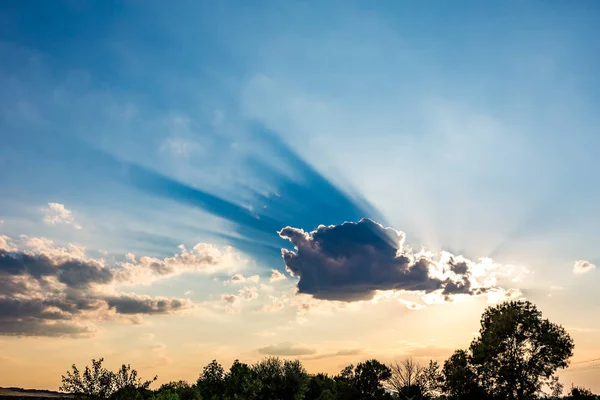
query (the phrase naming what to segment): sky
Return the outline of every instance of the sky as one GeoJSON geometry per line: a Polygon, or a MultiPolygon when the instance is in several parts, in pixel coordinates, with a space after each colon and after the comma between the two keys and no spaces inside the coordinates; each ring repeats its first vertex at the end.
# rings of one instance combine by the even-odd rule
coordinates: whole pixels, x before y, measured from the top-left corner
{"type": "Polygon", "coordinates": [[[573,383],[600,392],[600,284],[598,159],[600,90],[599,4],[593,1],[557,2],[254,1],[2,1],[0,16],[0,385],[56,389],[68,367],[102,357],[110,368],[129,362],[145,377],[158,375],[160,383],[178,379],[195,380],[204,365],[216,358],[227,367],[236,358],[251,364],[267,356],[299,358],[310,372],[337,373],[346,365],[374,357],[386,362],[411,356],[422,364],[432,359],[442,362],[456,349],[466,348],[477,333],[480,315],[487,307],[509,298],[534,301],[545,317],[566,327],[576,344],[571,367],[559,374],[566,387],[573,383]]]}

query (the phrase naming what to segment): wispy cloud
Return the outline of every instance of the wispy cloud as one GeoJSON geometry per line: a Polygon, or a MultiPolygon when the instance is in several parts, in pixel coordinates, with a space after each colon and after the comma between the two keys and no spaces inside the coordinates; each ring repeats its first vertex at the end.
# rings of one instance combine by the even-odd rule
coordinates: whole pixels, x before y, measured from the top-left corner
{"type": "Polygon", "coordinates": [[[281,343],[264,347],[258,349],[258,352],[261,354],[273,356],[298,356],[311,355],[316,353],[316,349],[295,344],[291,342],[283,342],[281,343]]]}

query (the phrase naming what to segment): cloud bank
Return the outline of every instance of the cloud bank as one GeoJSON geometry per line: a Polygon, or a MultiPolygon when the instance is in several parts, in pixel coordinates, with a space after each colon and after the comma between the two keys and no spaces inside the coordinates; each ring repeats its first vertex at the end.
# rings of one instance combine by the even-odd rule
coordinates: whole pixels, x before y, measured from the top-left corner
{"type": "Polygon", "coordinates": [[[340,225],[320,226],[314,231],[308,232],[298,228],[286,227],[279,232],[281,237],[290,241],[295,247],[295,252],[282,248],[282,256],[290,273],[299,279],[297,285],[298,293],[309,294],[318,299],[343,301],[347,302],[373,299],[377,291],[405,291],[422,293],[430,298],[437,296],[448,300],[455,295],[480,295],[493,291],[501,292],[497,285],[497,277],[510,271],[502,271],[488,259],[481,259],[478,263],[444,252],[436,260],[432,254],[423,251],[415,252],[403,248],[405,234],[392,228],[387,228],[369,219],[363,219],[356,223],[347,222],[340,225]]]}
{"type": "MultiPolygon", "coordinates": [[[[0,335],[37,336],[89,336],[94,334],[97,322],[112,319],[139,322],[143,315],[171,314],[193,307],[193,303],[187,299],[149,296],[119,291],[124,287],[142,284],[187,272],[214,272],[222,268],[229,268],[231,260],[237,259],[231,249],[219,249],[211,245],[199,244],[189,251],[181,246],[179,254],[162,259],[141,256],[138,262],[131,255],[128,262],[108,265],[102,260],[87,258],[83,248],[72,245],[68,248],[56,247],[50,240],[24,237],[21,249],[8,237],[3,236],[0,245],[0,335]]],[[[240,296],[250,297],[255,294],[243,292],[240,296]]]]}

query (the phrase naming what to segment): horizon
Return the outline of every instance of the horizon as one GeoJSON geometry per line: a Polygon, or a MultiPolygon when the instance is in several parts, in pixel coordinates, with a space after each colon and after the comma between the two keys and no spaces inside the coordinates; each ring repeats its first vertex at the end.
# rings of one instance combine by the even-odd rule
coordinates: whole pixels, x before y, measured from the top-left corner
{"type": "Polygon", "coordinates": [[[474,2],[427,4],[383,1],[371,4],[352,1],[235,3],[135,1],[10,1],[0,7],[0,185],[0,386],[57,390],[61,375],[73,364],[87,365],[92,358],[104,357],[109,370],[130,363],[144,377],[159,376],[158,384],[179,378],[194,382],[204,365],[215,359],[227,367],[236,359],[250,364],[269,356],[300,359],[308,371],[336,374],[346,365],[374,358],[386,363],[410,357],[422,363],[447,360],[455,349],[466,348],[479,330],[480,316],[487,307],[514,298],[534,302],[546,318],[565,327],[576,344],[570,367],[558,373],[566,388],[572,383],[600,393],[600,253],[598,170],[600,86],[599,5],[595,2],[474,2]]]}

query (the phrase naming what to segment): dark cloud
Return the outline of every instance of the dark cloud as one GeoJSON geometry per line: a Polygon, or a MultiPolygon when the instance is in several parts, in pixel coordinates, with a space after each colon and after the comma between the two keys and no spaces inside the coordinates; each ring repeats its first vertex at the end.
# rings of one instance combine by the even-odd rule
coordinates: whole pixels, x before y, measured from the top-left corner
{"type": "Polygon", "coordinates": [[[77,288],[82,288],[87,287],[93,284],[109,284],[113,279],[113,274],[111,269],[103,266],[96,262],[87,262],[76,260],[72,261],[69,261],[59,265],[57,274],[59,281],[70,287],[77,288]]]}
{"type": "Polygon", "coordinates": [[[55,273],[55,266],[52,260],[48,257],[44,255],[36,255],[20,252],[9,252],[4,250],[0,250],[0,273],[15,275],[29,274],[36,277],[51,275],[55,273]]]}
{"type": "Polygon", "coordinates": [[[115,309],[118,314],[167,314],[191,307],[189,301],[181,299],[158,298],[153,298],[145,296],[133,295],[119,295],[121,296],[109,297],[105,299],[109,307],[115,309]]]}
{"type": "Polygon", "coordinates": [[[49,255],[24,252],[14,252],[0,251],[0,335],[37,336],[86,336],[91,334],[90,322],[108,317],[110,313],[120,315],[142,315],[169,314],[190,307],[191,303],[187,300],[166,298],[155,298],[133,294],[105,295],[105,288],[114,282],[114,270],[95,260],[68,259],[59,263],[49,255]]]}
{"type": "Polygon", "coordinates": [[[279,232],[280,236],[290,241],[295,247],[295,251],[283,249],[282,256],[289,271],[299,278],[297,286],[299,293],[310,294],[319,299],[347,301],[366,300],[371,299],[377,290],[395,290],[429,292],[440,291],[442,295],[461,294],[479,294],[482,290],[472,289],[467,262],[457,262],[451,257],[449,262],[442,266],[446,274],[432,274],[432,270],[439,269],[440,263],[423,254],[407,252],[402,249],[404,234],[391,228],[387,228],[369,219],[362,219],[357,223],[347,222],[340,225],[326,226],[321,225],[313,232],[306,232],[298,228],[286,227],[279,232]]]}
{"type": "Polygon", "coordinates": [[[257,349],[260,354],[274,356],[296,356],[311,355],[316,353],[315,349],[295,345],[290,342],[285,342],[274,345],[272,345],[257,349]]]}
{"type": "Polygon", "coordinates": [[[74,322],[75,316],[70,305],[58,299],[38,299],[34,298],[28,299],[25,298],[15,299],[0,297],[0,335],[15,336],[85,336],[91,333],[90,327],[74,322]]]}
{"type": "Polygon", "coordinates": [[[34,318],[20,318],[17,320],[13,320],[0,318],[0,335],[9,336],[33,336],[56,337],[88,337],[93,335],[94,331],[93,327],[70,322],[71,321],[50,321],[34,318]]]}
{"type": "Polygon", "coordinates": [[[70,287],[77,288],[81,288],[89,286],[93,284],[107,284],[111,282],[113,278],[112,270],[96,261],[70,260],[61,263],[57,263],[49,256],[42,254],[33,254],[25,252],[9,252],[0,250],[0,280],[2,275],[29,275],[34,278],[38,279],[43,277],[56,276],[59,281],[70,287]]]}

